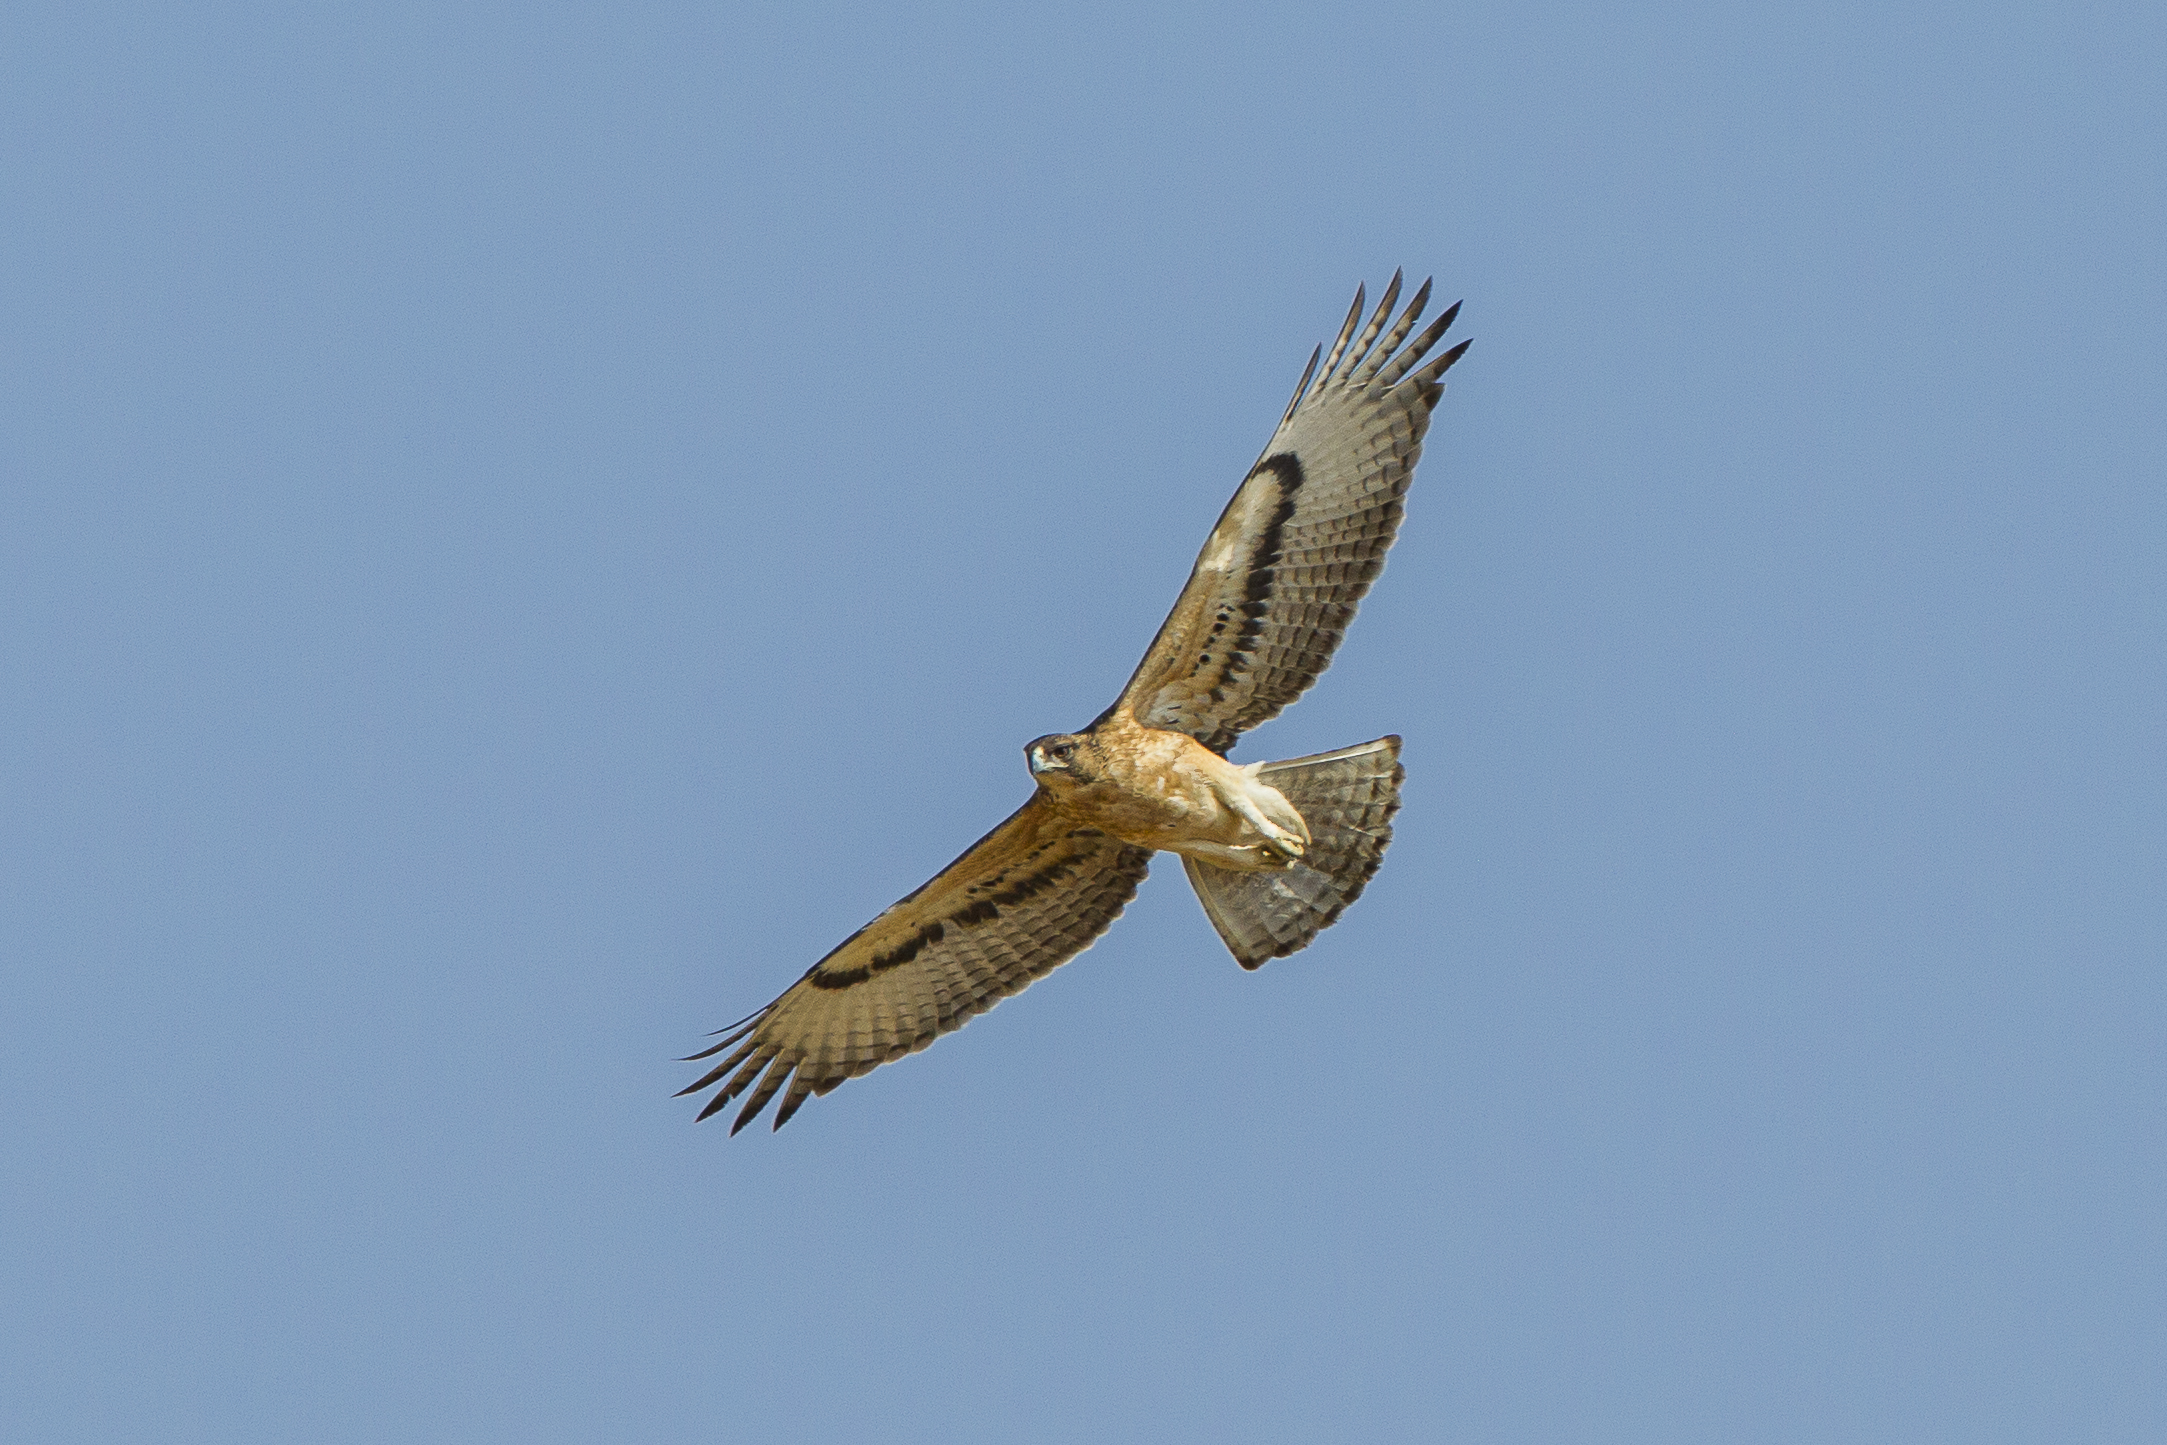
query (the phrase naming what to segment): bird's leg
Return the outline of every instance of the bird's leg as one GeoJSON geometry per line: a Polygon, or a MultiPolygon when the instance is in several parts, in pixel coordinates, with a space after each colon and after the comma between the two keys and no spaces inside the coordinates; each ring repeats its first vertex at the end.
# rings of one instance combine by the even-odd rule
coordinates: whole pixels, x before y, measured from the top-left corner
{"type": "Polygon", "coordinates": [[[1245,770],[1240,785],[1225,791],[1222,798],[1230,808],[1263,838],[1258,849],[1267,862],[1287,867],[1304,856],[1308,843],[1307,828],[1298,811],[1275,789],[1256,780],[1254,775],[1245,770]],[[1284,815],[1295,826],[1291,828],[1267,815],[1267,809],[1284,815]]]}

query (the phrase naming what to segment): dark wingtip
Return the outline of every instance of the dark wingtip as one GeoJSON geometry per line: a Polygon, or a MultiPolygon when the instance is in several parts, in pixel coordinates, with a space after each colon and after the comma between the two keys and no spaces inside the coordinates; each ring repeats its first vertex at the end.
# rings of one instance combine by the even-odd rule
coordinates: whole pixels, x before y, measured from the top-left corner
{"type": "Polygon", "coordinates": [[[1319,344],[1314,350],[1282,416],[1281,423],[1282,427],[1291,418],[1309,392],[1324,348],[1319,344]]]}

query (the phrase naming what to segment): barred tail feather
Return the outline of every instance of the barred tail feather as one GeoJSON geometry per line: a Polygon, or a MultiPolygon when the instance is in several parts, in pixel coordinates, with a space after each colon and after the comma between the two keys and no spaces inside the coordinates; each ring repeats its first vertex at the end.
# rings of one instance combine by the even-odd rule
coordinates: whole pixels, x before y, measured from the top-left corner
{"type": "Polygon", "coordinates": [[[1312,839],[1304,859],[1284,871],[1238,872],[1183,858],[1185,869],[1207,914],[1238,962],[1248,970],[1303,948],[1358,897],[1379,866],[1392,835],[1390,820],[1399,807],[1404,770],[1398,760],[1401,738],[1389,737],[1333,752],[1263,765],[1258,774],[1293,803],[1309,827],[1312,839]]]}

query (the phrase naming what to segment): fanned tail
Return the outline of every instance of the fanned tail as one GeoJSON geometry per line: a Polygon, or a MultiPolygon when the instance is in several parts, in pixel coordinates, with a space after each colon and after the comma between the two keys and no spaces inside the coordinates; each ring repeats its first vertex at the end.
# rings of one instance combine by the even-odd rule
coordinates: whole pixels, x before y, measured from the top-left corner
{"type": "Polygon", "coordinates": [[[1294,805],[1310,829],[1311,843],[1303,859],[1284,871],[1238,872],[1183,858],[1185,869],[1207,914],[1238,962],[1248,970],[1304,947],[1354,901],[1377,870],[1393,833],[1389,822],[1399,806],[1404,770],[1398,760],[1401,739],[1397,735],[1333,752],[1263,765],[1258,773],[1294,805]]]}

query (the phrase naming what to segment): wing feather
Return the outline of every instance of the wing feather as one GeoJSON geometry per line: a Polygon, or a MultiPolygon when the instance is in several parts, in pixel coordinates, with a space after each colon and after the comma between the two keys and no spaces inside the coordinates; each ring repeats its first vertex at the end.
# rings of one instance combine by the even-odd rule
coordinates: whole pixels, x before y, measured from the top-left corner
{"type": "Polygon", "coordinates": [[[1377,376],[1380,368],[1390,360],[1426,306],[1432,287],[1431,279],[1425,280],[1382,344],[1369,359],[1367,364],[1358,370],[1354,378],[1356,385],[1366,385],[1377,376]]]}
{"type": "Polygon", "coordinates": [[[1274,716],[1310,686],[1327,665],[1394,539],[1443,374],[1466,351],[1466,341],[1414,371],[1459,313],[1457,302],[1402,349],[1430,298],[1427,280],[1386,334],[1403,279],[1397,271],[1365,326],[1362,288],[1319,372],[1314,357],[1278,430],[1207,539],[1188,582],[1143,660],[1106,717],[1126,709],[1142,725],[1186,732],[1217,753],[1227,753],[1240,733],[1274,716]]]}
{"type": "Polygon", "coordinates": [[[1402,271],[1396,269],[1368,324],[1349,352],[1345,363],[1348,379],[1354,379],[1362,361],[1368,354],[1398,298],[1403,279],[1402,271]]]}
{"type": "MultiPolygon", "coordinates": [[[[1418,363],[1445,333],[1456,318],[1461,304],[1456,302],[1431,324],[1407,349],[1400,353],[1378,377],[1379,384],[1388,388],[1396,384],[1407,371],[1418,363]]],[[[1438,368],[1439,373],[1457,359],[1455,355],[1438,368]]],[[[1456,350],[1464,352],[1467,343],[1463,342],[1456,350]]]]}
{"type": "Polygon", "coordinates": [[[811,1095],[824,1095],[842,1082],[931,1043],[1074,956],[1103,933],[1137,890],[1151,851],[1074,824],[1036,796],[931,880],[841,944],[781,996],[692,1060],[728,1053],[682,1095],[721,1086],[698,1115],[704,1120],[748,1089],[752,1091],[731,1127],[735,1134],[781,1093],[773,1127],[780,1128],[811,1095]]]}
{"type": "Polygon", "coordinates": [[[1365,288],[1358,283],[1357,292],[1323,369],[1323,376],[1328,381],[1336,375],[1339,364],[1361,318],[1365,304],[1365,288]]]}

